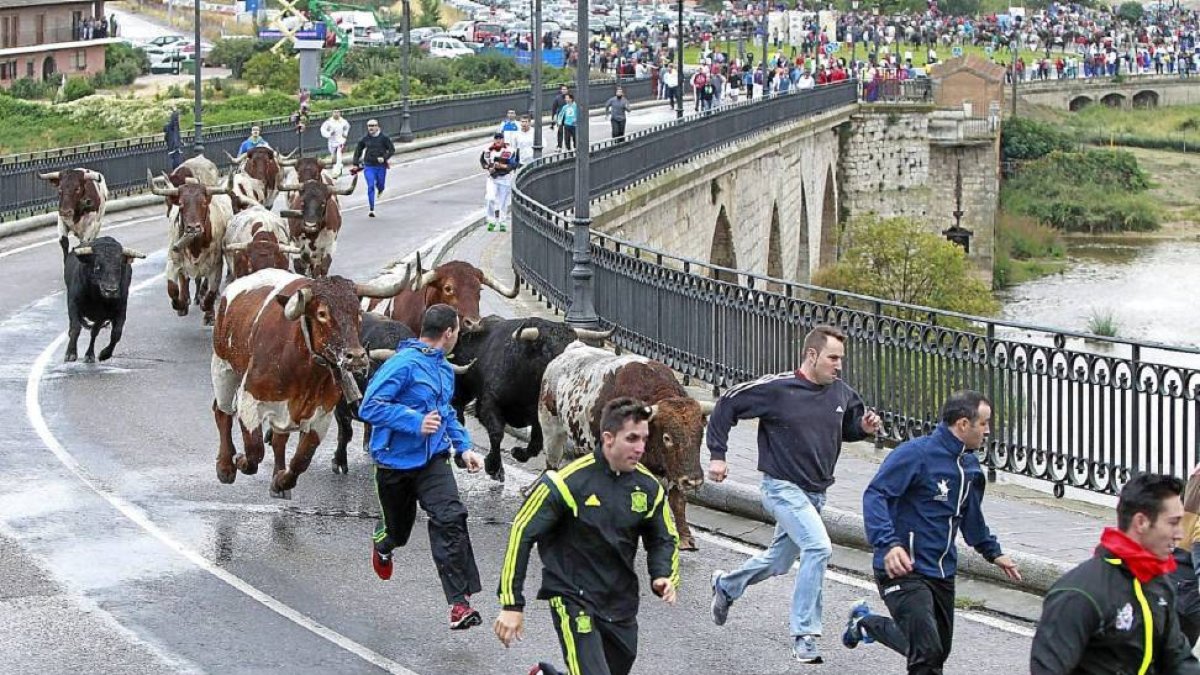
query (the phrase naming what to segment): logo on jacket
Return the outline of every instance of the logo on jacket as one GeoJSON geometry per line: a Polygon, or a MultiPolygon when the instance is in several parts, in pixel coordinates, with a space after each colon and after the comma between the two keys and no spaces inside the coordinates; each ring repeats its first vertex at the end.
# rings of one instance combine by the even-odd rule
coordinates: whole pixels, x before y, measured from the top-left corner
{"type": "Polygon", "coordinates": [[[934,500],[939,501],[948,501],[950,487],[949,484],[948,479],[942,479],[937,481],[938,494],[934,496],[934,500]]]}
{"type": "Polygon", "coordinates": [[[843,406],[839,405],[835,410],[835,413],[839,414],[843,414],[845,412],[843,406]]]}
{"type": "Polygon", "coordinates": [[[589,634],[592,630],[592,625],[591,618],[582,612],[576,617],[576,634],[589,634]]]}
{"type": "Polygon", "coordinates": [[[584,502],[586,506],[597,507],[601,506],[601,503],[596,494],[592,494],[592,495],[588,497],[586,501],[584,502]]]}
{"type": "Polygon", "coordinates": [[[648,511],[648,501],[646,493],[640,491],[636,491],[631,494],[631,510],[635,513],[644,513],[648,511]]]}
{"type": "Polygon", "coordinates": [[[1114,625],[1117,630],[1126,631],[1131,630],[1133,623],[1133,609],[1130,603],[1126,603],[1117,614],[1114,625]]]}

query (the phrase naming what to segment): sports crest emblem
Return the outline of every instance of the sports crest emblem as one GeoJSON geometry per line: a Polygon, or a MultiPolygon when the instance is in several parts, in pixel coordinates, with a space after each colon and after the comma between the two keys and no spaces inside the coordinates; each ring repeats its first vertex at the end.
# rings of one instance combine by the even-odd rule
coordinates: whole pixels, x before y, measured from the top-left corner
{"type": "Polygon", "coordinates": [[[631,493],[631,510],[635,513],[644,513],[648,511],[648,503],[647,494],[639,490],[631,493]]]}

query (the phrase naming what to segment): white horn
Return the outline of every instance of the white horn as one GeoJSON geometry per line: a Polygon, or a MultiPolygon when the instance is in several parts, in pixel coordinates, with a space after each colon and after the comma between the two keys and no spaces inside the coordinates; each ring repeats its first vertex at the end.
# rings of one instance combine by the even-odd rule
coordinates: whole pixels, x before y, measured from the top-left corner
{"type": "Polygon", "coordinates": [[[385,361],[395,355],[396,350],[392,349],[371,349],[368,353],[369,359],[380,361],[385,361]]]}
{"type": "Polygon", "coordinates": [[[288,244],[279,244],[279,249],[282,253],[293,255],[298,255],[303,252],[300,247],[288,244]]]}
{"type": "Polygon", "coordinates": [[[698,401],[701,411],[703,415],[711,415],[715,408],[716,402],[712,401],[698,401]]]}
{"type": "Polygon", "coordinates": [[[355,191],[359,175],[355,174],[348,188],[340,190],[336,189],[332,191],[338,195],[350,195],[355,191]]]}
{"type": "Polygon", "coordinates": [[[61,171],[54,171],[56,172],[44,173],[38,173],[39,178],[43,180],[52,181],[59,180],[61,171]]]}
{"type": "Polygon", "coordinates": [[[610,337],[615,332],[615,327],[607,331],[601,331],[579,328],[575,328],[574,331],[578,339],[588,341],[602,342],[610,337]]]}
{"type": "Polygon", "coordinates": [[[240,242],[236,243],[232,243],[224,247],[225,252],[241,252],[246,250],[249,244],[244,242],[240,242]]]}
{"type": "Polygon", "coordinates": [[[93,248],[90,246],[79,246],[72,250],[72,253],[77,256],[90,255],[93,253],[93,248]]]}
{"type": "Polygon", "coordinates": [[[403,279],[397,282],[393,281],[386,282],[381,280],[368,283],[355,283],[355,293],[361,297],[380,298],[389,298],[393,297],[403,290],[408,284],[411,276],[411,267],[406,265],[406,269],[403,279]]]}
{"type": "Polygon", "coordinates": [[[475,362],[473,359],[471,362],[465,365],[458,365],[451,363],[450,365],[452,369],[456,375],[465,375],[471,367],[475,362]]]}
{"type": "Polygon", "coordinates": [[[538,328],[534,327],[528,327],[516,330],[515,330],[512,336],[514,340],[528,341],[529,342],[536,341],[540,336],[540,332],[538,328]]]}
{"type": "Polygon", "coordinates": [[[510,299],[516,298],[519,292],[519,285],[514,284],[512,288],[506,288],[485,270],[482,274],[482,280],[484,284],[492,288],[501,295],[510,299]]]}
{"type": "Polygon", "coordinates": [[[658,414],[659,410],[659,404],[654,404],[650,406],[651,413],[648,421],[653,420],[656,415],[658,414]]]}
{"type": "Polygon", "coordinates": [[[146,254],[131,248],[125,247],[123,249],[123,256],[130,258],[146,258],[146,254]]]}
{"type": "Polygon", "coordinates": [[[302,317],[311,294],[311,290],[308,286],[301,289],[290,298],[284,308],[284,317],[291,321],[294,321],[302,317]]]}

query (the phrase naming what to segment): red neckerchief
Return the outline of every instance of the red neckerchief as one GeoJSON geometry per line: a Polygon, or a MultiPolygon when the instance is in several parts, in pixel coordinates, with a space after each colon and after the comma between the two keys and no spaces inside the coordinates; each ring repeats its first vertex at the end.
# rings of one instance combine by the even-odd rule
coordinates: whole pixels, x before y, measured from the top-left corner
{"type": "Polygon", "coordinates": [[[795,376],[800,379],[807,382],[811,382],[802,372],[799,368],[794,371],[795,376]]]}
{"type": "Polygon", "coordinates": [[[1103,531],[1100,544],[1109,552],[1121,560],[1125,565],[1141,583],[1146,583],[1158,576],[1172,572],[1176,569],[1176,562],[1173,556],[1169,557],[1165,560],[1161,560],[1117,528],[1109,528],[1103,531]]]}

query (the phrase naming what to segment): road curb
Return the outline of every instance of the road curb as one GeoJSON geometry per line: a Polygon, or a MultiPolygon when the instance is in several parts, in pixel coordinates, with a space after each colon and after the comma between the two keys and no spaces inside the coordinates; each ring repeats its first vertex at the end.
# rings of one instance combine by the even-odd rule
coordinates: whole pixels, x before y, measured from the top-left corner
{"type": "MultiPolygon", "coordinates": [[[[47,213],[7,222],[0,222],[0,239],[10,237],[44,227],[57,225],[57,213],[47,213]]],[[[151,195],[139,195],[111,200],[106,204],[106,214],[139,208],[162,202],[162,197],[151,195]]]]}

